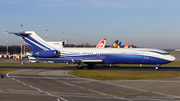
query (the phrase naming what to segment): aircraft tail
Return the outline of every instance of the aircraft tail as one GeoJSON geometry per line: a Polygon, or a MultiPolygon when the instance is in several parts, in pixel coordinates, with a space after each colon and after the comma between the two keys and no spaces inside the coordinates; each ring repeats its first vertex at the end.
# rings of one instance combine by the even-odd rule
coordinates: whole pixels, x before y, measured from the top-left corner
{"type": "Polygon", "coordinates": [[[133,48],[133,45],[130,45],[130,48],[133,48]]]}
{"type": "Polygon", "coordinates": [[[121,42],[119,42],[118,47],[119,49],[121,45],[121,42]]]}
{"type": "Polygon", "coordinates": [[[103,38],[96,47],[97,48],[104,48],[105,47],[106,39],[107,38],[103,38]]]}
{"type": "Polygon", "coordinates": [[[44,40],[33,31],[26,31],[18,33],[9,32],[9,34],[14,34],[18,36],[21,36],[32,50],[34,52],[44,51],[57,50],[57,48],[61,48],[63,47],[62,43],[63,45],[63,42],[47,42],[44,40]]]}
{"type": "Polygon", "coordinates": [[[126,44],[124,47],[124,48],[128,48],[129,44],[126,44]]]}
{"type": "Polygon", "coordinates": [[[115,40],[113,44],[112,43],[111,48],[117,48],[119,40],[115,40]]]}

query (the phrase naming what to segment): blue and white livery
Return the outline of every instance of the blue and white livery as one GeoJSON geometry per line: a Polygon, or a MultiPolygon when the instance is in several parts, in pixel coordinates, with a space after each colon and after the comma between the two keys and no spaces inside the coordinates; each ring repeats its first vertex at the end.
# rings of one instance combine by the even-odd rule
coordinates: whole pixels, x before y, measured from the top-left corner
{"type": "Polygon", "coordinates": [[[156,49],[136,48],[64,48],[63,46],[63,42],[48,42],[44,40],[40,37],[33,31],[23,31],[25,32],[15,33],[9,32],[10,34],[14,34],[22,37],[29,46],[33,51],[32,56],[39,60],[40,61],[56,61],[67,62],[78,63],[77,67],[78,69],[82,69],[83,68],[83,64],[87,64],[88,69],[89,68],[93,68],[93,65],[98,64],[122,64],[120,63],[129,64],[153,64],[156,66],[156,70],[161,64],[165,64],[171,62],[175,60],[175,57],[166,52],[162,50],[156,49]]]}

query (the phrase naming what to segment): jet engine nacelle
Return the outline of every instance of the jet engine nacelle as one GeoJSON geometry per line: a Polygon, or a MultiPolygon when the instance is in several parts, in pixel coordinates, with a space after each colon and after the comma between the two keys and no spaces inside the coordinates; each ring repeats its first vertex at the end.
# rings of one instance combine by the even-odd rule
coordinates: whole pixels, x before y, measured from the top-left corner
{"type": "Polygon", "coordinates": [[[56,50],[52,50],[50,51],[43,51],[37,52],[33,52],[33,55],[31,56],[36,57],[40,57],[45,58],[56,57],[60,56],[60,52],[56,50]]]}

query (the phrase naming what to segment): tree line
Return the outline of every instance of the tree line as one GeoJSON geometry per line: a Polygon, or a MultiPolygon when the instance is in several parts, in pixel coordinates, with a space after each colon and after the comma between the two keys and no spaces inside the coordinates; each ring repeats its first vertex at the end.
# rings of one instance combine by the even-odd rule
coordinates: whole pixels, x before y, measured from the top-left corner
{"type": "MultiPolygon", "coordinates": [[[[11,53],[20,53],[21,51],[21,46],[19,45],[11,45],[13,46],[8,46],[8,52],[11,53]]],[[[2,54],[6,54],[7,50],[7,46],[0,46],[0,53],[2,54]]],[[[31,50],[29,46],[25,45],[25,50],[26,52],[30,52],[31,50]]],[[[23,47],[22,52],[24,52],[24,44],[23,46],[22,49],[23,47]]]]}

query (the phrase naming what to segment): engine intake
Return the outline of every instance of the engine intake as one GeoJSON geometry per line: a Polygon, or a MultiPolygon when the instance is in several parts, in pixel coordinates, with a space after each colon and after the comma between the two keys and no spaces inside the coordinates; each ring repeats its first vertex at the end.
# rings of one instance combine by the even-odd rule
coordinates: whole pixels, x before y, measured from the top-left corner
{"type": "Polygon", "coordinates": [[[60,52],[56,50],[52,50],[50,51],[43,51],[37,52],[33,52],[33,55],[31,56],[36,57],[40,57],[45,58],[56,57],[60,56],[60,52]]]}

